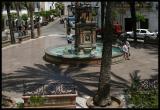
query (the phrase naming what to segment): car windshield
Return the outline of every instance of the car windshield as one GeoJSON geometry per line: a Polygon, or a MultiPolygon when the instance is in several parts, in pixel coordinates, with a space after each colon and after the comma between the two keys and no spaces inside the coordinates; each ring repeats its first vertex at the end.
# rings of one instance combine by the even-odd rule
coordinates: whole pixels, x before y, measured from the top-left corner
{"type": "Polygon", "coordinates": [[[137,34],[140,30],[136,30],[137,34]]]}
{"type": "Polygon", "coordinates": [[[73,15],[72,17],[68,17],[69,21],[75,21],[75,17],[73,15]]]}
{"type": "Polygon", "coordinates": [[[151,33],[154,31],[148,30],[147,31],[151,33]]]}

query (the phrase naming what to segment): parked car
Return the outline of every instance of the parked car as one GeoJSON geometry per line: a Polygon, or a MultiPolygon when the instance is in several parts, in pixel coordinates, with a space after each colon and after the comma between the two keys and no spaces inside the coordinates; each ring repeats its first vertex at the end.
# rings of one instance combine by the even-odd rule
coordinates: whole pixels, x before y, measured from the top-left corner
{"type": "MultiPolygon", "coordinates": [[[[138,29],[136,30],[137,38],[140,39],[144,39],[142,40],[149,39],[156,39],[157,37],[156,33],[155,32],[151,32],[147,29],[138,29]]],[[[125,37],[130,38],[134,38],[133,31],[129,31],[125,33],[125,37]]]]}
{"type": "Polygon", "coordinates": [[[159,36],[159,32],[156,32],[157,38],[159,36]]]}

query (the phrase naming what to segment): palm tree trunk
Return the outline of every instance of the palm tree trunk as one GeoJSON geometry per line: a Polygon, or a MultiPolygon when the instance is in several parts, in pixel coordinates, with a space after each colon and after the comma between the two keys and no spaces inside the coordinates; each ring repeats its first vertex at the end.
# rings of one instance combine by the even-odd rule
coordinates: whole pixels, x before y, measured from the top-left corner
{"type": "MultiPolygon", "coordinates": [[[[20,10],[20,4],[21,6],[20,2],[16,2],[14,3],[17,13],[18,23],[17,27],[21,26],[21,22],[22,24],[21,19],[19,14],[20,10]]],[[[23,36],[21,35],[23,34],[19,34],[21,33],[21,29],[20,31],[18,27],[18,31],[19,35],[23,36]]]]}
{"type": "MultiPolygon", "coordinates": [[[[78,8],[79,6],[79,2],[76,2],[75,5],[75,36],[76,34],[75,39],[75,46],[74,44],[75,48],[75,52],[77,55],[79,50],[78,49],[79,42],[80,40],[80,37],[76,36],[78,35],[77,24],[79,21],[80,17],[78,8]]],[[[71,27],[69,26],[66,28],[68,29],[67,32],[70,33],[71,33],[71,27]]],[[[69,20],[68,19],[68,21],[69,21],[69,20]]],[[[69,25],[69,22],[68,23],[69,25]]]]}
{"type": "Polygon", "coordinates": [[[40,18],[38,18],[37,25],[38,25],[37,30],[37,36],[39,37],[41,33],[40,26],[40,18]]]}
{"type": "Polygon", "coordinates": [[[30,16],[31,28],[31,38],[35,38],[34,29],[34,23],[33,18],[34,6],[33,7],[34,3],[35,2],[30,2],[29,5],[30,16]]]}
{"type": "Polygon", "coordinates": [[[99,81],[98,89],[97,93],[93,99],[95,105],[100,106],[106,106],[111,104],[110,89],[110,82],[111,78],[110,77],[111,71],[111,67],[112,51],[112,45],[113,31],[113,27],[111,13],[111,3],[109,2],[107,2],[105,17],[105,30],[108,30],[104,32],[103,45],[102,57],[101,62],[101,67],[99,81]]]}
{"type": "Polygon", "coordinates": [[[103,40],[104,34],[102,31],[104,31],[104,11],[105,5],[104,7],[105,3],[106,2],[101,2],[101,36],[103,40]]]}
{"type": "Polygon", "coordinates": [[[5,2],[6,7],[7,11],[8,19],[9,26],[11,39],[11,44],[15,44],[14,31],[13,26],[12,22],[13,23],[11,18],[10,9],[11,3],[7,2],[5,2]]]}
{"type": "Polygon", "coordinates": [[[130,4],[130,9],[132,21],[132,25],[133,27],[132,26],[134,36],[134,40],[135,44],[137,41],[136,28],[136,14],[135,5],[135,1],[132,1],[128,4],[130,4]]]}

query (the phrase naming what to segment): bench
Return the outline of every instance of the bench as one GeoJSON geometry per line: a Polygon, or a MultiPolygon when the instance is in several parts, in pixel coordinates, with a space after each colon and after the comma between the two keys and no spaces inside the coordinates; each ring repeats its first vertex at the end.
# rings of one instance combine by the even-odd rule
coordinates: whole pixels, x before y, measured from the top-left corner
{"type": "Polygon", "coordinates": [[[24,35],[26,36],[22,36],[15,39],[18,39],[18,42],[21,43],[23,41],[31,39],[30,38],[30,36],[28,35],[24,35]]]}

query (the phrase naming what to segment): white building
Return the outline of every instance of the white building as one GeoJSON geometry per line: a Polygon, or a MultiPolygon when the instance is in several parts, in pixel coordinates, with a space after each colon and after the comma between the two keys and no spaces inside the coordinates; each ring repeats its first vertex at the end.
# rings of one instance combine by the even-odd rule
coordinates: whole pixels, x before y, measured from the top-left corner
{"type": "Polygon", "coordinates": [[[55,9],[55,3],[57,2],[39,2],[40,4],[40,10],[43,11],[48,11],[52,9],[55,9]]]}
{"type": "MultiPolygon", "coordinates": [[[[148,8],[144,8],[145,6],[143,8],[137,9],[136,8],[136,13],[139,13],[144,16],[145,20],[145,22],[137,22],[137,28],[144,28],[148,29],[152,31],[158,31],[158,2],[148,2],[148,5],[150,5],[150,9],[148,6],[148,8]]],[[[131,16],[130,9],[128,8],[126,8],[123,14],[117,14],[117,21],[122,25],[123,29],[123,31],[127,31],[131,30],[131,24],[132,26],[131,20],[131,16]]]]}

